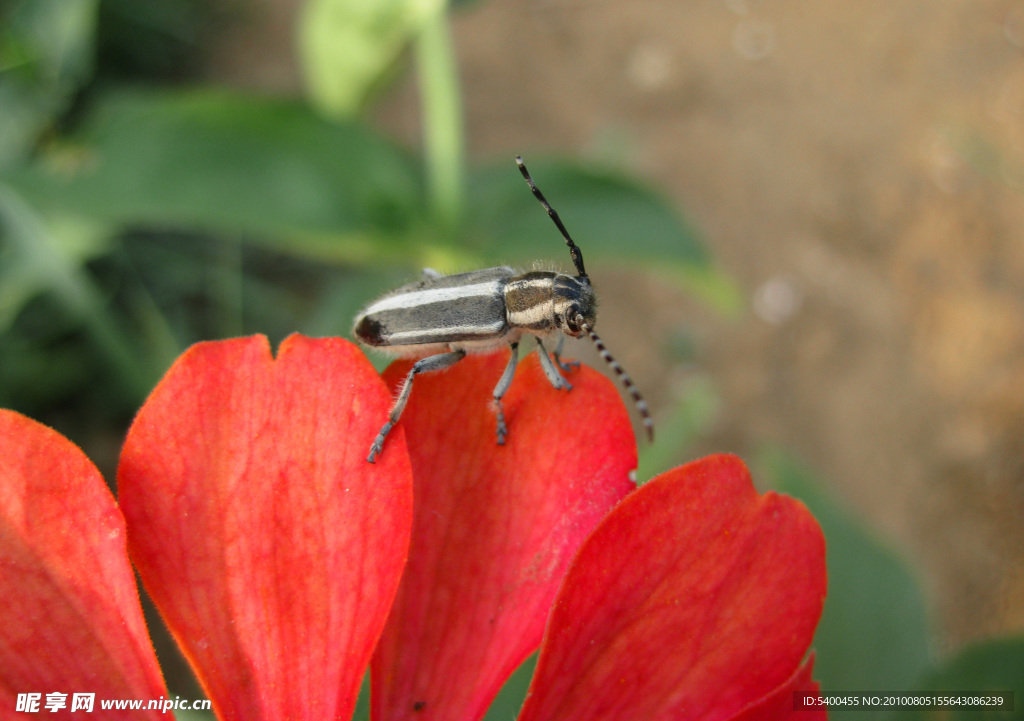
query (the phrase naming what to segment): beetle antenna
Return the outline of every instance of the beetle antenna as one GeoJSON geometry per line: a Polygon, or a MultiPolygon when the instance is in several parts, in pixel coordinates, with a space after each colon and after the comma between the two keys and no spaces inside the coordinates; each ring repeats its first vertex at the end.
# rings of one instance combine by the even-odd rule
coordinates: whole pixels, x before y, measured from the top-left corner
{"type": "Polygon", "coordinates": [[[641,416],[649,442],[654,440],[654,424],[649,412],[647,403],[629,376],[609,352],[600,338],[582,318],[582,316],[576,316],[576,322],[589,336],[603,360],[614,370],[623,386],[628,391],[634,402],[635,406],[641,416]]]}
{"type": "Polygon", "coordinates": [[[574,265],[580,278],[587,278],[580,249],[574,243],[556,211],[551,206],[537,187],[520,156],[516,156],[515,160],[519,169],[529,186],[533,194],[545,209],[552,220],[563,236],[569,248],[574,265]]]}

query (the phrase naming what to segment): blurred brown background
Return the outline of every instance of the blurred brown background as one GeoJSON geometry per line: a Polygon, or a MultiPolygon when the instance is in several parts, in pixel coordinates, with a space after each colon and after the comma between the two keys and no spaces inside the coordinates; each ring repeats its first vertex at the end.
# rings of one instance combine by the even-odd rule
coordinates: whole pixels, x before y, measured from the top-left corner
{"type": "MultiPolygon", "coordinates": [[[[796,3],[779,0],[650,1],[488,0],[459,11],[454,21],[471,158],[549,154],[611,157],[667,192],[698,229],[723,270],[738,281],[747,299],[738,318],[723,317],[669,286],[606,267],[591,269],[602,296],[602,333],[659,408],[687,372],[646,351],[682,328],[696,339],[696,363],[716,381],[722,409],[701,449],[750,455],[766,442],[779,442],[807,461],[845,507],[900,550],[918,570],[946,651],[971,639],[1024,629],[1024,58],[1024,3],[1019,0],[923,0],[796,3]]],[[[298,0],[261,0],[246,6],[244,21],[227,28],[209,68],[213,79],[252,88],[299,92],[293,33],[298,0]]],[[[411,77],[380,98],[375,115],[394,135],[418,144],[418,106],[411,77]]]]}

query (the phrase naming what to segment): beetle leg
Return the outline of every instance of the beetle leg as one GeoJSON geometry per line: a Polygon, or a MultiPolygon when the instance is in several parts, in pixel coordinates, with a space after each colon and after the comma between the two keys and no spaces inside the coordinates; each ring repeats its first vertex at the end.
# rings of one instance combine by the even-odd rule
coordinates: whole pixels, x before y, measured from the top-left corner
{"type": "Polygon", "coordinates": [[[374,464],[376,456],[382,452],[382,446],[387,435],[399,420],[411,393],[413,377],[420,373],[442,370],[450,367],[465,357],[466,351],[460,349],[423,358],[415,363],[404,380],[398,397],[390,412],[388,420],[380,430],[371,446],[367,461],[374,464]]]}
{"type": "Polygon", "coordinates": [[[560,333],[556,347],[553,353],[553,359],[556,365],[564,371],[568,373],[577,370],[580,366],[580,361],[563,361],[561,356],[564,348],[566,336],[560,333]]]}
{"type": "Polygon", "coordinates": [[[503,406],[501,400],[510,386],[514,376],[518,357],[518,342],[512,342],[510,346],[511,354],[507,365],[493,393],[493,398],[496,406],[497,422],[497,445],[504,445],[508,433],[505,419],[503,406]]]}
{"type": "Polygon", "coordinates": [[[538,353],[542,369],[551,385],[557,390],[563,389],[568,390],[572,390],[572,385],[560,374],[539,337],[536,337],[538,348],[538,353]]]}

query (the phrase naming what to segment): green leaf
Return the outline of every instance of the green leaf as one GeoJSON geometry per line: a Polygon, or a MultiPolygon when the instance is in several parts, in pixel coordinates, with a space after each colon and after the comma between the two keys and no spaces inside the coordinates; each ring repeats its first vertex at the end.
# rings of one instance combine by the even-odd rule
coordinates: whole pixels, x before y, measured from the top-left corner
{"type": "Polygon", "coordinates": [[[28,168],[1,175],[35,205],[123,225],[157,226],[248,235],[290,253],[332,258],[361,259],[376,251],[375,239],[405,232],[408,225],[422,214],[422,184],[409,159],[391,143],[357,125],[328,123],[301,104],[209,90],[158,93],[138,92],[121,94],[102,101],[73,144],[28,168]]]}
{"type": "Polygon", "coordinates": [[[979,696],[988,697],[1000,696],[1003,702],[998,705],[981,707],[977,705],[969,706],[954,702],[928,708],[905,707],[896,717],[901,721],[952,721],[963,719],[992,721],[999,720],[1024,719],[1024,636],[983,642],[961,651],[958,655],[931,672],[915,691],[917,695],[952,697],[956,699],[979,696]]]}
{"type": "Polygon", "coordinates": [[[212,712],[208,711],[177,710],[173,712],[173,717],[178,721],[216,721],[216,719],[212,712]]]}
{"type": "Polygon", "coordinates": [[[310,0],[306,3],[299,25],[299,48],[306,82],[313,100],[325,113],[336,118],[352,117],[362,106],[371,89],[378,84],[428,17],[444,10],[445,0],[310,0]]]}
{"type": "MultiPolygon", "coordinates": [[[[45,291],[53,294],[68,314],[81,322],[101,353],[105,355],[125,389],[138,397],[147,390],[158,375],[148,361],[153,359],[140,356],[131,336],[124,333],[108,307],[103,293],[84,268],[84,259],[102,245],[107,235],[102,229],[83,224],[48,224],[12,190],[0,183],[0,226],[8,243],[8,254],[0,271],[9,276],[14,269],[30,280],[27,286],[20,288],[20,294],[3,301],[22,304],[33,294],[45,291]]],[[[0,308],[0,319],[9,324],[20,309],[20,305],[16,307],[0,308]]]]}
{"type": "Polygon", "coordinates": [[[535,652],[519,666],[506,681],[502,688],[493,701],[484,717],[484,721],[507,721],[515,718],[524,701],[536,667],[537,656],[535,652]]]}
{"type": "MultiPolygon", "coordinates": [[[[527,163],[536,184],[556,211],[585,255],[589,251],[596,255],[663,261],[669,260],[688,265],[709,264],[709,257],[693,230],[671,206],[669,202],[647,187],[620,175],[581,166],[571,162],[539,161],[527,163]]],[[[477,211],[473,218],[479,229],[481,241],[522,258],[550,257],[555,249],[563,250],[564,261],[568,262],[568,255],[558,231],[524,182],[513,160],[509,158],[507,162],[481,169],[473,174],[471,185],[471,212],[477,211]]]]}
{"type": "MultiPolygon", "coordinates": [[[[814,677],[820,681],[823,694],[882,690],[888,692],[908,692],[920,676],[929,659],[929,638],[924,603],[916,580],[902,559],[864,531],[825,494],[809,473],[784,452],[774,449],[766,453],[761,465],[767,468],[772,486],[803,501],[821,525],[827,543],[828,591],[823,614],[813,644],[816,655],[814,677]]],[[[843,716],[843,708],[829,708],[830,717],[843,716]]]]}
{"type": "MultiPolygon", "coordinates": [[[[641,268],[657,267],[658,271],[698,292],[718,308],[731,311],[737,302],[731,283],[717,271],[695,231],[664,197],[648,187],[621,175],[568,162],[526,161],[538,187],[557,212],[587,261],[598,258],[616,258],[641,268]]],[[[511,157],[507,162],[482,168],[471,175],[469,209],[470,221],[469,240],[491,261],[527,263],[541,259],[556,259],[558,267],[568,270],[572,268],[564,240],[524,182],[511,157]]]]}
{"type": "Polygon", "coordinates": [[[0,233],[6,241],[6,252],[0,255],[0,332],[7,331],[24,306],[38,294],[60,288],[68,269],[80,269],[89,261],[108,252],[111,246],[111,236],[109,228],[58,217],[51,218],[45,229],[45,240],[40,240],[39,229],[32,230],[26,224],[26,210],[8,190],[0,185],[0,233]]]}
{"type": "Polygon", "coordinates": [[[40,134],[68,104],[74,92],[91,77],[93,69],[94,35],[98,0],[22,0],[0,11],[0,152],[0,168],[24,158],[40,134]]]}

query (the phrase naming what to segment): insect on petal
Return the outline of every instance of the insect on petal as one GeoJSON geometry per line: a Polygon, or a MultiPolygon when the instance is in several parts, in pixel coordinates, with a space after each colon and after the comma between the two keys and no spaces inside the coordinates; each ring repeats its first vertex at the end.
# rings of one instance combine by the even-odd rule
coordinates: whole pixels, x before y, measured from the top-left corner
{"type": "Polygon", "coordinates": [[[130,549],[140,575],[208,693],[219,718],[255,720],[349,718],[359,684],[390,606],[407,552],[411,515],[411,473],[401,432],[389,439],[388,454],[376,466],[365,462],[365,446],[391,402],[386,388],[361,352],[346,341],[292,335],[273,358],[265,337],[196,344],[177,361],[145,403],[128,434],[119,469],[119,493],[128,523],[130,549]]]}
{"type": "Polygon", "coordinates": [[[619,504],[583,545],[563,581],[542,645],[535,676],[519,721],[579,721],[729,719],[789,682],[811,642],[825,596],[825,544],[818,524],[799,501],[773,493],[757,494],[744,464],[733,456],[719,455],[693,462],[657,477],[619,504]]]}
{"type": "MultiPolygon", "coordinates": [[[[554,390],[546,380],[535,355],[524,358],[504,402],[509,434],[507,445],[496,445],[494,410],[488,401],[509,357],[503,353],[469,357],[445,372],[417,376],[409,405],[398,427],[405,427],[415,478],[415,521],[409,561],[396,602],[374,660],[371,673],[373,718],[379,721],[416,718],[466,721],[480,718],[508,675],[537,647],[558,584],[576,548],[607,511],[633,488],[629,473],[636,465],[636,446],[628,414],[613,383],[586,366],[571,374],[572,392],[554,390]]],[[[410,368],[408,363],[395,363],[384,375],[394,386],[410,368]]]]}
{"type": "MultiPolygon", "coordinates": [[[[70,713],[74,692],[94,693],[94,711],[102,699],[166,697],[166,691],[142,615],[136,583],[126,549],[125,522],[98,470],[74,444],[53,430],[16,413],[0,409],[0,706],[5,717],[15,712],[18,694],[41,693],[40,712],[49,692],[66,693],[64,713],[70,713]]],[[[160,711],[104,711],[104,718],[162,718],[160,711]]]]}

